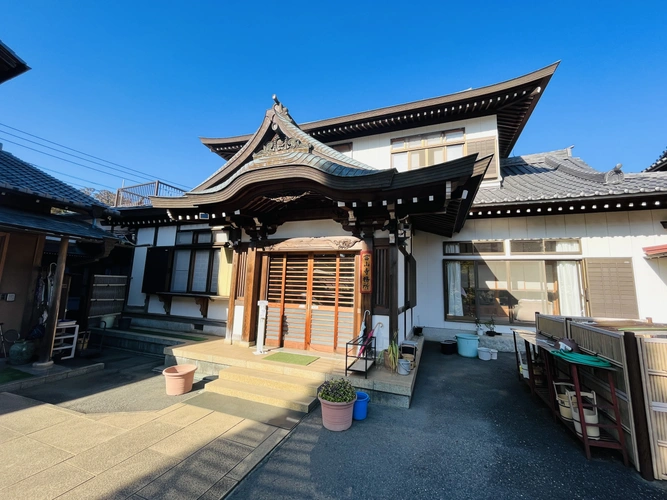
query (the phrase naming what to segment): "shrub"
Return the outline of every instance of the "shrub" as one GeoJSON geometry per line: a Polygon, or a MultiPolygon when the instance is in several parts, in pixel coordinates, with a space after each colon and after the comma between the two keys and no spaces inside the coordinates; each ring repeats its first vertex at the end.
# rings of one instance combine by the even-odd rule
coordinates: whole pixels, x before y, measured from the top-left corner
{"type": "Polygon", "coordinates": [[[320,388],[318,395],[321,399],[331,402],[339,402],[348,403],[353,401],[356,396],[356,392],[350,382],[346,379],[341,378],[341,379],[332,380],[324,382],[320,388]]]}

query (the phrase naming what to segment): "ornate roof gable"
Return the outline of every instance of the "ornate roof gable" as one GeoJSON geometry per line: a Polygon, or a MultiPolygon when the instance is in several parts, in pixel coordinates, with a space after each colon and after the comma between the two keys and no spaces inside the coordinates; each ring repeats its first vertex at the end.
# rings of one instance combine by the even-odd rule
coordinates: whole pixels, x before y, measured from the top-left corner
{"type": "Polygon", "coordinates": [[[347,177],[372,174],[377,172],[375,169],[334,150],[303,132],[289,114],[288,109],[273,95],[274,105],[267,111],[263,122],[255,134],[226,164],[192,191],[194,193],[214,190],[221,187],[228,181],[250,170],[275,166],[298,165],[310,166],[319,170],[342,177],[347,177]]]}

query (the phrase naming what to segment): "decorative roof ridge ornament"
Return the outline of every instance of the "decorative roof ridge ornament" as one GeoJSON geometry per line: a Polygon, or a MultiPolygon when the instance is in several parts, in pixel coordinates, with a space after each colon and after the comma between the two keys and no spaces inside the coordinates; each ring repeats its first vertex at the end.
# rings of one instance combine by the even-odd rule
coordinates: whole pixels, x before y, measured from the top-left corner
{"type": "Polygon", "coordinates": [[[272,94],[272,98],[275,104],[274,104],[273,108],[276,113],[284,117],[289,119],[292,123],[296,124],[292,118],[289,114],[288,108],[283,105],[278,99],[276,94],[272,94]]]}
{"type": "Polygon", "coordinates": [[[312,144],[305,144],[297,138],[293,138],[287,137],[283,140],[277,133],[274,138],[263,146],[261,150],[253,154],[253,159],[260,159],[269,156],[290,153],[294,152],[311,153],[313,148],[312,144]]]}
{"type": "Polygon", "coordinates": [[[624,179],[624,174],[621,169],[622,169],[622,164],[618,163],[613,169],[609,171],[605,174],[604,179],[605,184],[617,184],[621,183],[624,179]]]}

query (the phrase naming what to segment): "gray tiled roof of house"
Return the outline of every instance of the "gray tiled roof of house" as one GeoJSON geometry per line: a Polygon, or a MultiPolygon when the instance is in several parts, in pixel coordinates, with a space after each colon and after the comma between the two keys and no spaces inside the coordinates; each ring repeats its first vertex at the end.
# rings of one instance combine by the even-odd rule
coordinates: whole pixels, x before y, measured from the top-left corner
{"type": "Polygon", "coordinates": [[[503,179],[500,186],[486,186],[479,189],[473,206],[508,204],[521,202],[591,198],[601,198],[612,196],[667,191],[667,172],[623,173],[619,167],[606,172],[601,172],[594,169],[579,158],[570,156],[571,150],[566,149],[549,152],[501,159],[501,171],[503,179]]]}
{"type": "Polygon", "coordinates": [[[657,171],[663,171],[667,170],[667,149],[665,149],[659,158],[651,165],[644,172],[657,171]]]}
{"type": "Polygon", "coordinates": [[[55,235],[62,235],[75,238],[79,238],[91,240],[101,240],[107,238],[116,238],[113,234],[91,224],[91,223],[79,220],[74,217],[66,215],[44,214],[28,212],[22,210],[0,206],[0,227],[9,228],[19,228],[24,230],[35,231],[55,235]]]}
{"type": "Polygon", "coordinates": [[[103,203],[77,189],[18,158],[0,147],[0,187],[6,189],[34,195],[41,198],[84,208],[94,206],[107,207],[103,203]]]}

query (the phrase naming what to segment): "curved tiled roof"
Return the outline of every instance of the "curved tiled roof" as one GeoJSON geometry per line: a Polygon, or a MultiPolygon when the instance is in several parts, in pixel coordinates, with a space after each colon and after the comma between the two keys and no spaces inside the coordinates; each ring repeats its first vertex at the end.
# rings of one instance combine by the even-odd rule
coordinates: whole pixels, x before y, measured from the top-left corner
{"type": "Polygon", "coordinates": [[[667,173],[659,172],[648,172],[624,174],[620,171],[620,166],[607,172],[599,172],[577,157],[572,157],[570,148],[555,151],[501,159],[501,171],[503,179],[500,186],[488,186],[480,188],[473,206],[510,204],[520,202],[565,200],[569,199],[598,198],[613,196],[667,191],[667,173]]]}
{"type": "Polygon", "coordinates": [[[650,166],[644,172],[657,171],[663,171],[667,170],[667,149],[665,149],[659,158],[650,166]]]}

